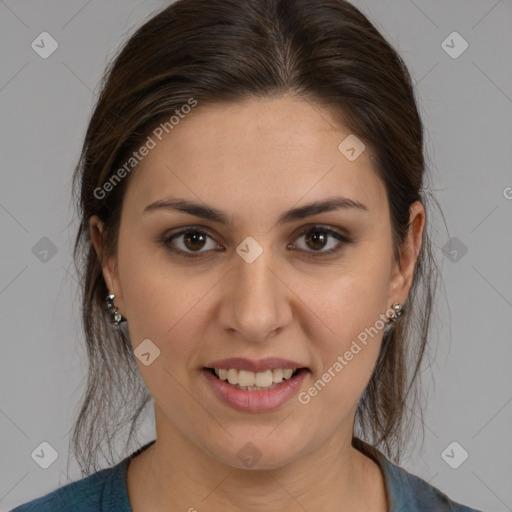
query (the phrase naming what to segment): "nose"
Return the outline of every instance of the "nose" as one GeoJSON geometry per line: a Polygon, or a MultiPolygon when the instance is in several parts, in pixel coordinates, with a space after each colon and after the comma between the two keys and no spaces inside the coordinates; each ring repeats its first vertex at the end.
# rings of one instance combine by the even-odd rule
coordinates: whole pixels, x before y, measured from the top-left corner
{"type": "Polygon", "coordinates": [[[222,328],[232,334],[237,332],[240,337],[253,342],[263,342],[285,329],[292,319],[291,295],[293,294],[286,285],[286,281],[276,262],[273,258],[270,250],[265,250],[255,260],[249,263],[237,255],[234,262],[234,267],[228,275],[219,316],[222,328]]]}

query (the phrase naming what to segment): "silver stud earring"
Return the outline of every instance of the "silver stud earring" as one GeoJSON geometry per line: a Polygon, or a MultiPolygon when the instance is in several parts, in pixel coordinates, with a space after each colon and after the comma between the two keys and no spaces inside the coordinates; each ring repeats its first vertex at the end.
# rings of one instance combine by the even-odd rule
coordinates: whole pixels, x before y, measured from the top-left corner
{"type": "Polygon", "coordinates": [[[117,326],[126,320],[118,310],[118,309],[114,304],[115,294],[109,294],[106,298],[106,308],[110,313],[110,320],[113,325],[117,326]]]}
{"type": "Polygon", "coordinates": [[[391,322],[394,322],[402,315],[403,311],[403,307],[402,305],[398,303],[394,303],[391,308],[395,311],[394,312],[389,318],[391,322]]]}

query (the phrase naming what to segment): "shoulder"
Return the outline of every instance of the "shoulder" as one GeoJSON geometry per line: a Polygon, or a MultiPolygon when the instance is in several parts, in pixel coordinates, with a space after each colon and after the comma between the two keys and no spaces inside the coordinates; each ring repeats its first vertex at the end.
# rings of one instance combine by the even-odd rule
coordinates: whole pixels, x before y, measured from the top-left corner
{"type": "Polygon", "coordinates": [[[383,472],[387,491],[390,501],[390,512],[406,511],[414,512],[482,512],[476,509],[463,505],[452,500],[444,493],[424,480],[389,461],[381,452],[357,438],[353,442],[354,446],[379,464],[383,472]]]}
{"type": "Polygon", "coordinates": [[[390,493],[397,509],[419,512],[443,511],[450,512],[481,512],[473,508],[463,505],[452,500],[444,493],[424,480],[410,473],[386,460],[385,464],[387,465],[386,471],[390,479],[390,493]]]}
{"type": "Polygon", "coordinates": [[[21,505],[11,510],[11,512],[87,512],[111,511],[126,512],[131,511],[124,481],[126,459],[114,466],[94,473],[80,480],[70,483],[43,496],[21,505]]]}

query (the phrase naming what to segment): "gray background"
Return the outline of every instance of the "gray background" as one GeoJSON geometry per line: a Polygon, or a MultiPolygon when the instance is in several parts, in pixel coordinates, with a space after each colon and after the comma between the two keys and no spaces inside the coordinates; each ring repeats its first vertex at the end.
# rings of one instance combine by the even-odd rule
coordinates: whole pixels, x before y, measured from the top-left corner
{"type": "MultiPolygon", "coordinates": [[[[432,188],[445,212],[447,227],[437,218],[436,253],[442,264],[445,290],[440,294],[434,342],[435,363],[423,373],[428,405],[425,412],[425,441],[411,450],[402,465],[448,494],[451,498],[488,511],[512,510],[512,382],[510,364],[512,357],[512,57],[512,2],[508,0],[359,0],[353,2],[366,13],[404,58],[413,76],[426,129],[426,151],[433,174],[432,188]],[[452,58],[441,44],[456,30],[470,46],[457,58],[452,58]],[[456,470],[447,465],[461,460],[461,447],[443,452],[454,440],[470,455],[456,470]]],[[[79,475],[73,461],[68,464],[69,429],[84,386],[85,359],[70,249],[76,227],[70,195],[70,180],[105,65],[121,43],[165,1],[28,1],[0,0],[0,47],[1,157],[0,220],[2,239],[0,286],[1,341],[0,414],[0,506],[3,511],[48,492],[79,475]],[[60,46],[48,59],[42,59],[30,45],[43,31],[49,32],[60,46]],[[45,440],[60,454],[48,469],[42,469],[30,455],[45,440]]],[[[141,442],[154,438],[154,425],[149,417],[141,442]]],[[[460,50],[462,41],[448,39],[446,44],[460,50]]]]}

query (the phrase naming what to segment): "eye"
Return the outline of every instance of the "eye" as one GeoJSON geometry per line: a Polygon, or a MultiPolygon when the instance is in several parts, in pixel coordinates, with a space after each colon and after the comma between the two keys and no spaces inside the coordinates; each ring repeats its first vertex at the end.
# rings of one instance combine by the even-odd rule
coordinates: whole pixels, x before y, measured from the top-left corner
{"type": "Polygon", "coordinates": [[[298,238],[299,239],[305,236],[305,247],[301,247],[296,244],[290,244],[287,248],[299,249],[307,252],[309,257],[322,257],[335,254],[346,244],[352,243],[352,239],[345,235],[337,231],[321,226],[316,225],[303,230],[300,234],[298,238]],[[339,241],[333,245],[328,243],[328,240],[333,238],[339,241]]]}
{"type": "Polygon", "coordinates": [[[174,253],[178,253],[180,256],[192,258],[202,256],[194,253],[202,253],[212,249],[219,248],[218,244],[213,244],[213,246],[203,251],[198,250],[203,249],[208,238],[213,239],[205,232],[196,228],[188,228],[167,237],[161,242],[174,253]],[[181,247],[176,248],[177,244],[172,241],[182,238],[181,247]],[[193,252],[186,252],[189,250],[193,252]]]}

